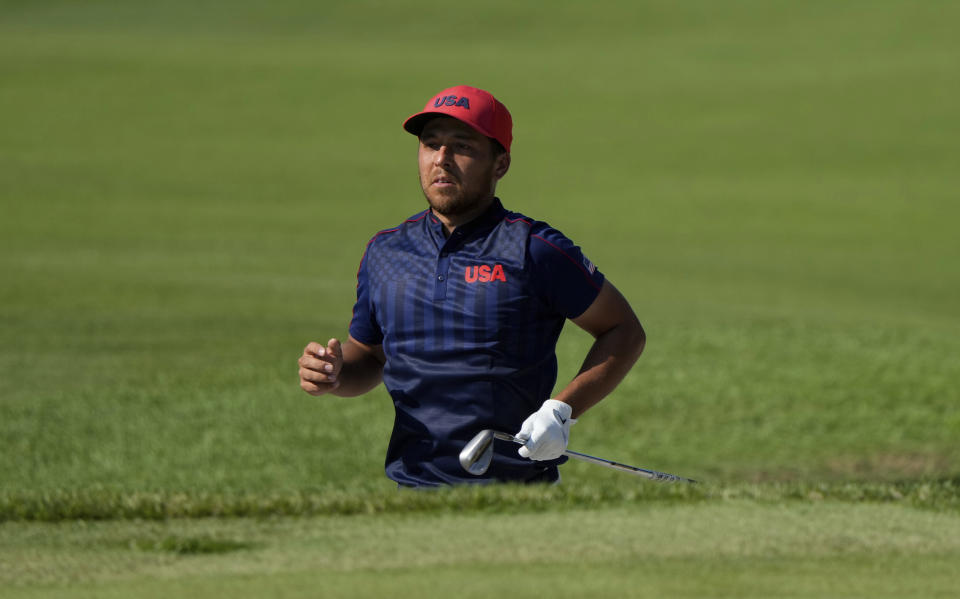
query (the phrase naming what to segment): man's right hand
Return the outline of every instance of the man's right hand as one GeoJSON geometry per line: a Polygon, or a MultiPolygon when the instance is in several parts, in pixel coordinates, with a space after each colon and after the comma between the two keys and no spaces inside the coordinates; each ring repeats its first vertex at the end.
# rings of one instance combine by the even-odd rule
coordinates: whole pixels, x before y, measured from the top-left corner
{"type": "Polygon", "coordinates": [[[325,347],[315,342],[310,342],[304,349],[303,355],[298,359],[300,383],[301,388],[310,395],[319,396],[332,392],[340,386],[341,382],[338,378],[343,366],[343,353],[340,341],[336,339],[330,339],[325,347]]]}

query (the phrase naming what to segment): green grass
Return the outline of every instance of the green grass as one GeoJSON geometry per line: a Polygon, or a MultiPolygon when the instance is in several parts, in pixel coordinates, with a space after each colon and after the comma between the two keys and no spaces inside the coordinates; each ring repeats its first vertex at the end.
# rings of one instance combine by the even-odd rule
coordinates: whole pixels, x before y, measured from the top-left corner
{"type": "MultiPolygon", "coordinates": [[[[413,144],[398,125],[432,90],[463,79],[497,90],[516,114],[517,140],[513,168],[500,189],[507,206],[544,218],[567,232],[629,297],[649,332],[648,351],[622,387],[573,430],[575,449],[710,480],[913,478],[956,475],[960,367],[956,222],[956,78],[951,76],[959,48],[945,24],[951,7],[938,3],[805,4],[801,7],[743,2],[728,6],[614,3],[585,17],[575,3],[558,3],[551,14],[511,5],[489,15],[495,34],[464,43],[459,12],[438,3],[425,41],[400,7],[366,13],[339,3],[320,10],[297,2],[267,13],[256,3],[233,4],[228,19],[209,2],[126,8],[107,2],[6,5],[1,44],[0,194],[5,208],[0,230],[2,408],[0,477],[9,488],[53,490],[104,486],[124,490],[262,491],[349,487],[378,478],[392,415],[382,390],[362,400],[311,400],[296,388],[294,360],[306,341],[346,334],[357,262],[369,235],[422,208],[413,177],[413,144]]],[[[590,340],[572,330],[560,341],[561,383],[574,373],[590,340]]],[[[608,474],[570,465],[567,479],[606,481],[608,474]]]]}
{"type": "MultiPolygon", "coordinates": [[[[960,216],[957,6],[943,2],[625,2],[488,3],[481,12],[444,2],[90,2],[0,0],[0,545],[0,577],[24,595],[121,596],[314,595],[347,596],[358,580],[369,597],[428,588],[532,593],[539,584],[560,596],[921,596],[945,595],[956,544],[937,541],[923,547],[907,529],[956,531],[960,450],[960,247],[955,224],[960,216]],[[461,82],[491,89],[511,108],[516,122],[513,167],[498,189],[507,207],[546,220],[566,232],[629,298],[649,333],[648,349],[619,389],[573,428],[572,449],[707,481],[698,488],[658,487],[584,463],[564,465],[562,487],[398,495],[381,471],[393,410],[383,389],[353,400],[309,398],[297,388],[295,360],[306,341],[346,335],[359,258],[370,235],[421,209],[412,141],[399,124],[435,91],[461,82]],[[559,573],[544,556],[517,564],[517,550],[472,537],[493,561],[455,559],[445,537],[487,525],[497,539],[525,521],[559,532],[577,551],[561,556],[559,573]],[[401,565],[364,556],[381,526],[405,530],[386,546],[416,551],[401,565]],[[307,536],[342,526],[337,548],[353,565],[289,531],[303,525],[307,536]],[[571,523],[591,519],[603,531],[627,522],[604,550],[571,523]],[[716,521],[700,539],[668,527],[682,515],[691,526],[716,521]],[[736,522],[755,524],[754,535],[730,530],[736,522]],[[640,549],[625,536],[657,540],[640,549]]],[[[576,372],[590,339],[570,328],[559,341],[560,385],[576,372]]]]}
{"type": "Polygon", "coordinates": [[[29,570],[0,573],[9,597],[229,596],[342,597],[486,596],[491,592],[538,593],[567,597],[599,596],[896,597],[908,596],[945,597],[956,590],[952,565],[960,555],[960,517],[888,505],[854,505],[831,502],[790,507],[731,501],[704,505],[635,505],[609,509],[557,510],[533,514],[424,514],[369,517],[247,520],[173,520],[163,523],[121,522],[38,525],[4,524],[8,537],[0,537],[0,555],[18,560],[35,555],[29,570]],[[183,552],[182,546],[216,545],[221,551],[183,552]]]}

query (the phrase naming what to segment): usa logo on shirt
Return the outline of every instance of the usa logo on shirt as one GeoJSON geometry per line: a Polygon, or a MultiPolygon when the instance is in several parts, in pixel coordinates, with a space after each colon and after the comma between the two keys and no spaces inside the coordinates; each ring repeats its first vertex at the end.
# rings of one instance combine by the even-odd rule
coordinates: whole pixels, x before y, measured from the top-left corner
{"type": "Polygon", "coordinates": [[[496,281],[506,282],[503,266],[498,263],[493,265],[467,266],[465,269],[465,276],[464,278],[467,283],[484,283],[496,281]]]}

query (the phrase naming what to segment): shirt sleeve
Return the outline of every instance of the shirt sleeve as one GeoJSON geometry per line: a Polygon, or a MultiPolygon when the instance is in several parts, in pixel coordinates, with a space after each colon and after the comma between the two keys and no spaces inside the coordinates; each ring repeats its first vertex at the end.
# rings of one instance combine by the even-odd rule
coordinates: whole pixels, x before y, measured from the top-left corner
{"type": "Polygon", "coordinates": [[[356,340],[368,345],[381,345],[383,338],[383,334],[376,319],[375,309],[370,299],[370,292],[368,266],[372,243],[372,239],[361,261],[357,275],[357,299],[353,310],[353,314],[349,329],[350,335],[356,340]]]}
{"type": "Polygon", "coordinates": [[[532,278],[543,301],[565,317],[571,319],[581,316],[593,302],[599,293],[605,278],[595,265],[586,258],[580,248],[560,232],[547,226],[534,228],[531,232],[529,243],[529,254],[533,269],[532,278]]]}

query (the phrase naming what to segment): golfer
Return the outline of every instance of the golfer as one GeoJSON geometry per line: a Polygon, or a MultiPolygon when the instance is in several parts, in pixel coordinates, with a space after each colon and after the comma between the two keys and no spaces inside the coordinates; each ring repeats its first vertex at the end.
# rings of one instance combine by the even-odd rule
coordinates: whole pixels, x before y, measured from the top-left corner
{"type": "Polygon", "coordinates": [[[378,232],[368,243],[358,271],[357,298],[346,342],[331,338],[326,344],[310,342],[299,359],[300,385],[310,395],[358,396],[383,382],[395,405],[396,417],[386,456],[385,474],[400,485],[415,487],[499,481],[556,482],[573,423],[617,386],[643,351],[645,334],[629,303],[569,238],[545,223],[506,209],[494,191],[511,166],[512,118],[506,107],[486,91],[466,85],[440,91],[402,125],[418,139],[419,180],[429,208],[394,227],[378,232]],[[596,338],[577,375],[551,398],[557,375],[556,342],[567,319],[596,338]],[[492,465],[481,478],[465,472],[457,454],[475,434],[487,428],[514,433],[526,443],[522,447],[498,441],[492,465]]]}

